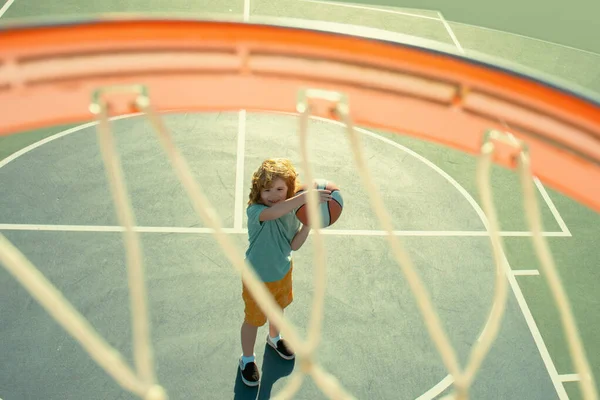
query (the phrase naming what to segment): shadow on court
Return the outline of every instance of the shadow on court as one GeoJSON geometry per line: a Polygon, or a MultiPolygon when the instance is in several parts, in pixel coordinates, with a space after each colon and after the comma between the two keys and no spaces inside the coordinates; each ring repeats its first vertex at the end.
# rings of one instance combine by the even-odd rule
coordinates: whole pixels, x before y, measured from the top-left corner
{"type": "Polygon", "coordinates": [[[242,382],[239,366],[236,366],[235,378],[234,395],[234,400],[253,400],[270,399],[273,387],[276,381],[291,374],[295,365],[295,360],[290,361],[281,359],[274,351],[265,345],[261,373],[261,382],[259,386],[255,388],[248,387],[242,382]]]}

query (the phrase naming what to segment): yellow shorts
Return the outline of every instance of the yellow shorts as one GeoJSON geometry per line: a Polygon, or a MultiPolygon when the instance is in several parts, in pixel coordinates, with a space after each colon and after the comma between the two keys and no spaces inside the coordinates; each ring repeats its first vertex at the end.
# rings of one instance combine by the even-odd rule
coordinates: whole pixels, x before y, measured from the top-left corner
{"type": "MultiPolygon", "coordinates": [[[[278,305],[283,309],[293,302],[292,275],[293,264],[287,274],[280,281],[268,282],[264,283],[278,305]]],[[[266,316],[255,301],[250,292],[243,283],[242,297],[245,304],[245,317],[244,322],[257,327],[263,326],[267,320],[266,316]]]]}

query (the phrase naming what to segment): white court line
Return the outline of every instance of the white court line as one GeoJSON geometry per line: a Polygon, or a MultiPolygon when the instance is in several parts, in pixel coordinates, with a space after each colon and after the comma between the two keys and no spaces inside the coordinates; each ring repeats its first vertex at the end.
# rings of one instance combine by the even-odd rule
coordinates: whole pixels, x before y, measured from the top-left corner
{"type": "MultiPolygon", "coordinates": [[[[562,383],[558,379],[558,374],[529,309],[515,278],[510,272],[510,267],[507,262],[507,275],[511,286],[529,328],[554,385],[561,399],[568,399],[562,383]]],[[[359,128],[355,128],[369,136],[377,137],[381,140],[404,150],[415,158],[419,159],[445,177],[465,198],[471,205],[479,216],[484,225],[488,225],[483,211],[479,205],[466,190],[444,171],[427,159],[397,143],[366,130],[359,128]]],[[[52,136],[25,148],[4,160],[0,161],[0,167],[33,149],[45,143],[74,132],[98,124],[94,122],[73,128],[52,136]]],[[[173,233],[182,232],[186,233],[203,232],[212,232],[206,228],[173,228],[168,231],[160,227],[139,227],[135,229],[150,232],[173,233]]],[[[41,225],[2,224],[0,230],[10,228],[14,230],[60,230],[61,226],[41,225]]],[[[63,226],[73,230],[89,232],[93,227],[77,226],[63,226]]],[[[123,227],[103,227],[104,231],[112,231],[121,232],[123,227]]],[[[228,233],[245,233],[245,230],[223,229],[228,233]]],[[[137,114],[133,114],[110,118],[114,120],[131,117],[137,114]]],[[[563,236],[565,232],[553,233],[553,236],[563,236]]],[[[529,234],[527,232],[517,232],[518,236],[529,234]]],[[[488,235],[484,232],[475,232],[479,235],[488,235]]],[[[326,229],[322,232],[335,233],[326,229]]]]}
{"type": "MultiPolygon", "coordinates": [[[[387,138],[383,137],[365,129],[356,127],[356,130],[401,150],[422,162],[446,179],[467,201],[476,212],[485,225],[485,215],[477,203],[469,193],[448,174],[443,170],[426,158],[404,146],[387,138]]],[[[0,168],[21,156],[44,144],[84,129],[97,125],[96,121],[78,126],[48,137],[24,148],[0,161],[0,168]]],[[[13,224],[0,224],[0,229],[11,230],[62,230],[61,226],[65,226],[64,230],[95,231],[95,227],[87,227],[59,225],[13,224]]],[[[479,237],[488,235],[487,231],[396,231],[395,234],[403,236],[472,236],[479,237]]],[[[336,230],[326,229],[321,232],[326,235],[362,235],[381,236],[385,235],[385,231],[365,230],[336,230]]],[[[195,228],[173,227],[161,227],[159,232],[168,233],[174,233],[183,232],[196,233],[195,228]]],[[[523,231],[504,231],[499,234],[506,237],[532,237],[531,232],[523,231]]],[[[110,117],[110,122],[144,115],[140,113],[110,117]]],[[[563,237],[571,235],[564,232],[544,232],[542,236],[551,237],[563,237]]],[[[341,126],[344,126],[341,122],[318,117],[311,118],[341,126]]],[[[96,231],[107,231],[106,228],[100,228],[96,231]]],[[[240,228],[242,227],[235,224],[233,229],[240,228]]],[[[155,228],[140,228],[150,231],[155,228]]],[[[107,230],[114,231],[114,227],[107,230]]]]}
{"type": "MultiPolygon", "coordinates": [[[[485,231],[444,231],[408,230],[395,230],[392,234],[399,236],[441,237],[485,237],[489,236],[489,232],[485,231]]],[[[321,234],[326,235],[355,236],[385,236],[387,231],[379,230],[353,230],[327,229],[321,230],[321,234]]],[[[531,237],[533,233],[525,231],[503,231],[498,233],[504,237],[531,237]]],[[[542,235],[549,237],[561,237],[565,236],[565,232],[543,232],[542,235]]]]}
{"type": "MultiPolygon", "coordinates": [[[[36,224],[0,224],[0,230],[27,231],[54,231],[77,232],[123,232],[122,226],[88,225],[36,224]]],[[[397,236],[430,237],[486,237],[490,235],[487,231],[409,231],[396,230],[392,233],[397,236]]],[[[137,226],[133,228],[136,232],[151,233],[214,233],[213,229],[207,228],[183,227],[167,227],[137,226]]],[[[388,232],[381,230],[354,230],[332,229],[327,228],[320,231],[321,235],[342,236],[385,236],[388,232]]],[[[505,237],[516,237],[531,236],[531,232],[513,232],[508,231],[499,233],[505,237]]],[[[224,228],[224,232],[238,234],[247,233],[247,229],[243,229],[240,227],[224,228]]],[[[545,235],[550,236],[560,236],[563,232],[546,232],[545,235]]]]}
{"type": "Polygon", "coordinates": [[[246,122],[246,110],[242,110],[239,112],[238,133],[237,151],[236,160],[236,179],[235,190],[234,213],[234,229],[242,229],[243,211],[244,172],[244,165],[246,122]]]}
{"type": "Polygon", "coordinates": [[[466,54],[462,46],[458,40],[452,29],[446,20],[443,16],[441,12],[437,11],[438,15],[440,20],[441,20],[444,25],[454,44],[462,54],[466,54]]]}
{"type": "Polygon", "coordinates": [[[250,13],[250,0],[244,0],[243,20],[244,22],[248,22],[249,21],[250,13]]]}
{"type": "Polygon", "coordinates": [[[516,279],[513,271],[507,275],[511,288],[531,333],[534,341],[537,347],[541,357],[545,365],[560,400],[568,400],[569,398],[559,377],[556,367],[553,362],[551,357],[535,321],[516,279]]]}
{"type": "MultiPolygon", "coordinates": [[[[0,169],[6,165],[12,161],[25,154],[45,144],[65,136],[81,130],[96,126],[99,122],[95,121],[89,123],[83,124],[66,130],[56,134],[52,135],[32,144],[20,150],[1,160],[0,161],[0,169]]],[[[112,121],[116,121],[121,119],[125,119],[143,115],[142,113],[132,113],[134,114],[129,114],[112,117],[108,120],[112,121]]]]}
{"type": "Polygon", "coordinates": [[[343,3],[335,3],[326,1],[314,0],[298,0],[304,2],[322,4],[334,6],[350,8],[371,10],[380,12],[408,16],[418,18],[438,21],[439,19],[435,17],[427,16],[418,14],[414,14],[400,11],[384,9],[380,8],[358,5],[343,3]]]}
{"type": "Polygon", "coordinates": [[[539,270],[512,270],[512,274],[516,276],[536,276],[540,275],[539,270]]]}
{"type": "Polygon", "coordinates": [[[7,0],[7,1],[4,5],[0,10],[0,18],[5,14],[9,7],[13,4],[15,0],[7,0]]]}
{"type": "MultiPolygon", "coordinates": [[[[49,231],[72,232],[123,232],[124,228],[120,226],[86,225],[53,225],[31,224],[0,224],[0,230],[31,231],[49,231]]],[[[137,226],[132,230],[142,233],[203,233],[214,233],[213,229],[207,228],[177,227],[159,227],[137,226]]],[[[226,233],[247,233],[247,229],[221,228],[226,233]]]]}
{"type": "MultiPolygon", "coordinates": [[[[355,130],[377,139],[392,146],[397,147],[419,160],[431,168],[447,180],[451,184],[453,185],[458,192],[462,194],[467,201],[476,212],[483,223],[487,227],[486,217],[483,211],[479,205],[469,193],[458,182],[442,169],[428,159],[400,144],[387,138],[378,135],[368,130],[357,127],[355,127],[355,130]]],[[[522,232],[506,232],[500,234],[503,236],[519,236],[528,237],[533,236],[531,232],[524,231],[522,232]]],[[[562,237],[572,236],[567,232],[561,231],[559,232],[548,232],[542,233],[543,236],[562,237]]],[[[326,121],[343,126],[342,122],[336,121],[330,121],[323,118],[316,117],[314,119],[326,121]]]]}
{"type": "Polygon", "coordinates": [[[416,400],[430,400],[434,399],[438,396],[447,388],[454,382],[452,375],[447,375],[444,379],[430,389],[425,393],[417,398],[416,400]]]}
{"type": "MultiPolygon", "coordinates": [[[[558,377],[558,373],[551,357],[541,335],[516,279],[512,272],[510,265],[504,253],[503,256],[506,266],[506,275],[510,286],[516,299],[542,359],[560,400],[569,400],[564,388],[558,377]]],[[[459,190],[459,191],[471,205],[480,218],[485,227],[489,226],[484,212],[481,207],[466,190],[443,170],[429,160],[406,148],[406,152],[420,159],[443,176],[459,190]]],[[[375,135],[374,133],[360,128],[355,129],[368,135],[375,135]]],[[[397,143],[382,137],[381,139],[393,143],[397,143]]],[[[564,231],[560,233],[564,236],[564,231]]]]}
{"type": "MultiPolygon", "coordinates": [[[[558,374],[556,367],[553,362],[551,357],[526,301],[516,279],[516,275],[519,275],[518,271],[513,271],[505,255],[503,254],[505,268],[508,281],[521,311],[544,364],[545,365],[554,387],[560,400],[569,400],[568,396],[558,374]]],[[[479,341],[481,337],[487,328],[487,323],[480,336],[477,340],[479,341]]]]}
{"type": "Polygon", "coordinates": [[[545,189],[543,185],[538,178],[534,177],[534,182],[538,189],[542,197],[547,204],[551,212],[558,224],[560,228],[563,232],[569,236],[572,236],[570,231],[567,226],[550,197],[545,189]]]}
{"type": "Polygon", "coordinates": [[[561,374],[563,375],[559,375],[559,379],[563,382],[575,382],[580,381],[579,375],[577,374],[561,374]]]}
{"type": "Polygon", "coordinates": [[[454,24],[459,24],[466,27],[470,28],[474,28],[478,30],[484,31],[488,31],[493,33],[498,34],[508,35],[529,41],[534,41],[550,45],[552,46],[561,47],[578,52],[585,53],[594,56],[600,56],[600,54],[590,50],[582,49],[567,45],[559,43],[549,41],[533,37],[526,36],[521,34],[505,31],[500,30],[487,27],[479,26],[458,22],[453,21],[454,24]]]}
{"type": "MultiPolygon", "coordinates": [[[[533,177],[534,182],[537,188],[541,195],[551,212],[557,223],[566,237],[572,237],[571,233],[554,204],[541,182],[537,177],[533,177]]],[[[508,129],[508,130],[512,129],[506,121],[501,120],[502,125],[508,129]]]]}

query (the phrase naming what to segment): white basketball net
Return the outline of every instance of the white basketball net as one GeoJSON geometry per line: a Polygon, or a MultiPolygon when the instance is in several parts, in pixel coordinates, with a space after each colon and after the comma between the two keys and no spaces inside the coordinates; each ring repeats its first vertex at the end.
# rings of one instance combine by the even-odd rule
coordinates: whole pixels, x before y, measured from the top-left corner
{"type": "MultiPolygon", "coordinates": [[[[135,369],[128,366],[118,351],[110,346],[28,259],[4,237],[0,235],[0,260],[6,268],[68,333],[72,335],[98,364],[125,389],[146,400],[167,400],[167,392],[156,380],[150,334],[142,252],[133,214],[109,122],[107,97],[115,91],[135,94],[137,107],[147,115],[177,175],[188,194],[197,213],[214,234],[225,255],[238,272],[269,320],[279,327],[296,352],[300,364],[283,389],[275,397],[279,399],[290,399],[297,393],[305,376],[310,375],[321,390],[331,399],[353,399],[338,380],[316,363],[314,357],[319,345],[324,306],[326,268],[324,243],[319,229],[313,230],[315,249],[315,292],[307,339],[302,339],[293,325],[287,321],[264,285],[244,259],[243,253],[224,232],[219,217],[194,178],[184,158],[174,144],[159,115],[153,110],[149,95],[143,86],[106,88],[96,92],[90,110],[98,116],[97,134],[120,224],[124,229],[124,239],[127,257],[134,341],[135,369]]],[[[490,172],[495,146],[500,142],[514,148],[514,160],[523,186],[525,210],[536,251],[556,302],[582,391],[585,399],[598,399],[597,392],[571,310],[547,244],[542,234],[542,226],[526,147],[509,133],[495,131],[485,132],[477,167],[477,181],[492,247],[496,271],[493,302],[483,334],[473,347],[467,364],[462,367],[431,302],[429,295],[399,237],[393,234],[392,220],[385,207],[364,160],[360,134],[353,128],[348,100],[342,93],[310,89],[299,91],[297,110],[300,114],[299,135],[303,169],[308,183],[314,180],[307,144],[308,121],[315,103],[325,104],[345,125],[358,172],[391,248],[394,256],[415,297],[429,334],[453,380],[453,393],[446,398],[469,399],[469,389],[499,330],[507,298],[507,266],[491,193],[490,172]]],[[[317,211],[317,194],[313,191],[308,200],[309,218],[320,226],[320,215],[317,211]]]]}

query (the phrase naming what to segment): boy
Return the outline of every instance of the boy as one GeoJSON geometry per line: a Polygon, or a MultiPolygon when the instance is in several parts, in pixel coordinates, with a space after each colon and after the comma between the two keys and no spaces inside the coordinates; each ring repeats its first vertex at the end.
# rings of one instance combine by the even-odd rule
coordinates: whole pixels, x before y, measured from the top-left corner
{"type": "MultiPolygon", "coordinates": [[[[292,281],[293,261],[290,253],[299,249],[306,241],[310,228],[301,224],[293,212],[307,201],[307,192],[295,194],[300,185],[297,179],[297,174],[291,162],[286,159],[277,158],[265,160],[253,175],[251,191],[247,209],[249,246],[245,256],[281,308],[285,309],[293,300],[292,281]]],[[[241,341],[243,353],[239,361],[243,383],[249,386],[258,386],[260,379],[260,375],[255,360],[254,348],[258,328],[267,322],[266,316],[254,300],[249,290],[243,285],[242,297],[245,304],[245,318],[241,328],[241,341]]],[[[278,328],[269,321],[269,333],[265,341],[283,358],[291,361],[295,356],[288,343],[281,336],[278,328]]],[[[331,200],[330,190],[319,190],[319,203],[331,200]]]]}

